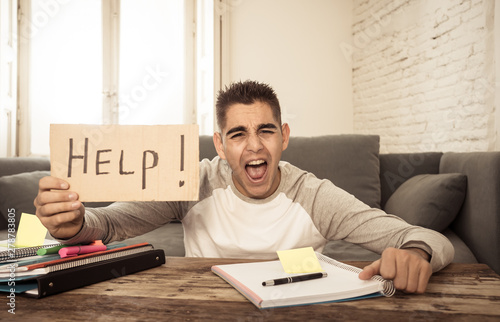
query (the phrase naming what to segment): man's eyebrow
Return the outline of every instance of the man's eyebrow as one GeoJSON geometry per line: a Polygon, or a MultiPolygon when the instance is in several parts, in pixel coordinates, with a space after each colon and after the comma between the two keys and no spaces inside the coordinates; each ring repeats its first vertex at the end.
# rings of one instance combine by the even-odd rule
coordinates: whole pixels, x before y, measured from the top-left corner
{"type": "Polygon", "coordinates": [[[247,128],[243,126],[237,126],[227,131],[226,136],[227,136],[233,133],[238,132],[246,132],[247,130],[247,128]]]}
{"type": "Polygon", "coordinates": [[[258,126],[258,130],[265,129],[273,129],[277,130],[278,128],[275,124],[271,123],[267,123],[265,124],[261,124],[258,126]]]}
{"type": "MultiPolygon", "coordinates": [[[[226,134],[226,136],[228,136],[236,132],[246,132],[248,131],[246,127],[244,126],[237,126],[235,127],[230,129],[226,134]]],[[[261,124],[257,127],[257,131],[264,129],[272,129],[276,130],[278,129],[276,125],[272,123],[264,123],[266,124],[261,124]]]]}

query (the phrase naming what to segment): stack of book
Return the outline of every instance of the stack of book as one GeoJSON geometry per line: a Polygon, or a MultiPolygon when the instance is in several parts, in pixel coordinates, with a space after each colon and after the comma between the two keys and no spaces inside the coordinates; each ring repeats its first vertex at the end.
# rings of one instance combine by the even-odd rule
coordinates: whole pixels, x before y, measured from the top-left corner
{"type": "Polygon", "coordinates": [[[38,250],[56,246],[59,244],[53,244],[31,247],[6,250],[0,253],[0,292],[15,293],[20,293],[39,298],[81,287],[162,265],[165,261],[165,255],[163,250],[156,250],[151,244],[143,243],[134,245],[126,245],[122,244],[108,245],[106,250],[65,258],[61,258],[58,253],[40,256],[36,254],[38,250]]]}

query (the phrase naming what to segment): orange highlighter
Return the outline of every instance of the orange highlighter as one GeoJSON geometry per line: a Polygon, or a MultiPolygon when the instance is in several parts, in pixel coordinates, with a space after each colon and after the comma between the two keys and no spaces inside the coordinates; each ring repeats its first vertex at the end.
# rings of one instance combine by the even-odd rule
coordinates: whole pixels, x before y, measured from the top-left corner
{"type": "Polygon", "coordinates": [[[95,242],[89,245],[79,246],[70,246],[62,248],[58,251],[59,254],[61,258],[64,258],[76,256],[80,254],[84,254],[96,252],[101,251],[107,250],[107,246],[105,245],[100,241],[95,241],[95,242]]]}

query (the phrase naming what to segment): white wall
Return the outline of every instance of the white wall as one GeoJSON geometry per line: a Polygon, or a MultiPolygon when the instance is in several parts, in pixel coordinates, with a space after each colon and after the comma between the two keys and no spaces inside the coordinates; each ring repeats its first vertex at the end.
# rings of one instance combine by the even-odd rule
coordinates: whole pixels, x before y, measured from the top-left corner
{"type": "Polygon", "coordinates": [[[352,66],[350,60],[345,58],[340,47],[341,43],[351,43],[352,17],[352,1],[312,0],[239,0],[229,2],[230,25],[229,40],[229,77],[231,81],[245,80],[250,79],[268,83],[276,90],[282,107],[283,121],[289,123],[292,136],[312,136],[330,134],[353,133],[352,84],[352,66]]]}
{"type": "Polygon", "coordinates": [[[353,25],[353,36],[354,52],[353,56],[354,132],[365,134],[379,134],[381,138],[381,152],[452,151],[461,152],[494,150],[498,127],[495,120],[495,84],[494,35],[493,11],[495,3],[491,0],[467,0],[459,1],[437,0],[386,0],[382,1],[356,0],[354,4],[353,25]]]}

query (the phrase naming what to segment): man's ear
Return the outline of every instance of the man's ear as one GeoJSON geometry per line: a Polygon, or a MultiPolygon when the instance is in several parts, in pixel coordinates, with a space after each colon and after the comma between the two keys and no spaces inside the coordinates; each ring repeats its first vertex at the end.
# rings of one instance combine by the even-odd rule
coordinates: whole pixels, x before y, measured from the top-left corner
{"type": "Polygon", "coordinates": [[[218,154],[221,159],[226,160],[223,143],[222,141],[222,137],[220,132],[215,132],[213,136],[213,140],[215,148],[218,154]]]}
{"type": "Polygon", "coordinates": [[[282,126],[282,151],[286,150],[286,149],[288,146],[290,134],[290,129],[288,124],[286,123],[285,122],[282,126]]]}

